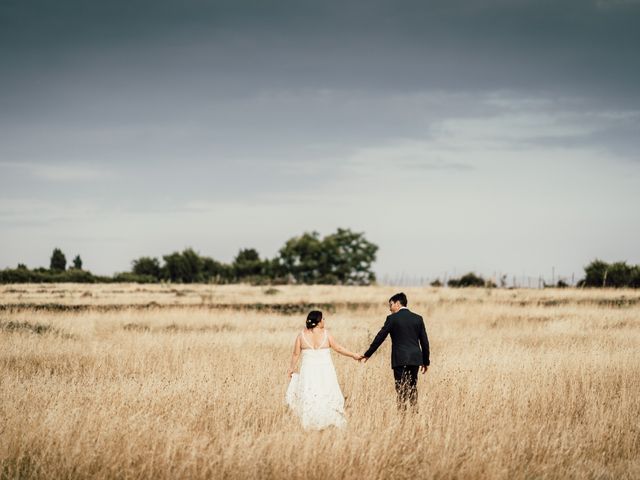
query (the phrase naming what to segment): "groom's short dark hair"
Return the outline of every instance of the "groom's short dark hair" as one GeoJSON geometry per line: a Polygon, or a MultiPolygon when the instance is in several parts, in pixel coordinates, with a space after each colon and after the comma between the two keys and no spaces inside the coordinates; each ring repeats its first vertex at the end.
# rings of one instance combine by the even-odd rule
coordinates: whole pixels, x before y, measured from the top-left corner
{"type": "Polygon", "coordinates": [[[406,307],[408,302],[405,293],[401,292],[392,296],[389,300],[389,302],[394,302],[392,303],[399,302],[402,306],[406,307]]]}

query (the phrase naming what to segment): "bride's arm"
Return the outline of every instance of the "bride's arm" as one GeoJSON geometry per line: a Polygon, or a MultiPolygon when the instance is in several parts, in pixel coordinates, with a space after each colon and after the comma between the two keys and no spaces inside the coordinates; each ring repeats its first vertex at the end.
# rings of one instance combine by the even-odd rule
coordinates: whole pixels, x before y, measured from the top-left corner
{"type": "Polygon", "coordinates": [[[294,347],[291,358],[290,366],[287,373],[290,378],[295,370],[301,351],[301,346],[300,335],[298,335],[295,342],[294,347]]]}
{"type": "Polygon", "coordinates": [[[354,353],[346,349],[336,342],[336,341],[331,334],[328,334],[329,346],[335,351],[340,354],[345,356],[350,357],[356,360],[360,360],[362,357],[361,355],[354,353]]]}

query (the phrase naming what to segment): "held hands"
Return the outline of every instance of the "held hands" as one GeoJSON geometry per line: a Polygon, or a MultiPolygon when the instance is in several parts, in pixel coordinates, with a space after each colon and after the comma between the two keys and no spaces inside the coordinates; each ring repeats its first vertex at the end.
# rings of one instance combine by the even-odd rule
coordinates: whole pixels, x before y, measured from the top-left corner
{"type": "MultiPolygon", "coordinates": [[[[353,358],[363,364],[367,362],[369,358],[364,356],[365,355],[357,354],[353,354],[353,358]]],[[[422,374],[426,374],[428,370],[429,367],[427,365],[423,365],[419,367],[422,374]]]]}

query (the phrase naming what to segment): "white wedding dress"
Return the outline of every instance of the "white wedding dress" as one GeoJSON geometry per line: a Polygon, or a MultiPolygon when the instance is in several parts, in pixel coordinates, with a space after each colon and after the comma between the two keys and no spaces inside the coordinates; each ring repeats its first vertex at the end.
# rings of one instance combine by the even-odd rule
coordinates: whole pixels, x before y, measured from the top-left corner
{"type": "Polygon", "coordinates": [[[346,423],[344,415],[344,399],[337,379],[328,344],[328,335],[326,330],[322,344],[317,349],[313,348],[303,333],[301,333],[302,341],[309,347],[302,349],[302,355],[299,374],[293,374],[286,393],[285,402],[300,419],[304,429],[322,429],[329,426],[343,427],[346,423]]]}

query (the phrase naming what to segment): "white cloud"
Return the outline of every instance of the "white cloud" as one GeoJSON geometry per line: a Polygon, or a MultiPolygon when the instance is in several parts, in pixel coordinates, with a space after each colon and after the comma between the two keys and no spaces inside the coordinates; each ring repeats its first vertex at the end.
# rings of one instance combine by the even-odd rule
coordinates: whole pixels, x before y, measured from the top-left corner
{"type": "MultiPolygon", "coordinates": [[[[482,105],[487,106],[485,115],[464,115],[456,114],[431,121],[428,133],[421,138],[387,138],[376,144],[356,148],[346,159],[353,170],[367,176],[368,171],[382,171],[386,175],[393,170],[418,175],[422,171],[431,173],[438,170],[467,172],[482,166],[503,164],[507,165],[512,162],[534,166],[545,160],[571,158],[578,167],[581,159],[587,163],[595,160],[608,147],[590,139],[595,136],[615,130],[639,119],[640,111],[604,111],[580,110],[575,102],[567,101],[558,105],[545,98],[523,98],[501,94],[490,94],[475,100],[479,105],[471,106],[472,111],[482,111],[482,105]]],[[[612,159],[617,155],[609,151],[605,158],[612,159]]]]}

